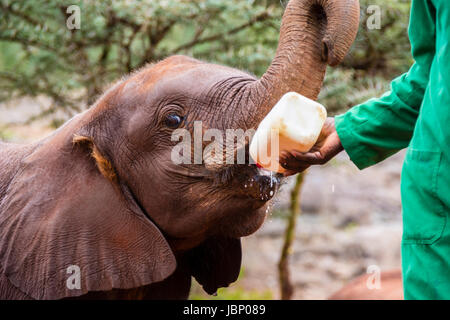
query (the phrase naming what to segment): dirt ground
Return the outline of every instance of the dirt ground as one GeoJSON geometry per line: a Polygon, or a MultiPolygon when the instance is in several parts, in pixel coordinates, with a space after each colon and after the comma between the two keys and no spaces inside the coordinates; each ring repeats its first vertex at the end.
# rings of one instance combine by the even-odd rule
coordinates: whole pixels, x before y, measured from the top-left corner
{"type": "MultiPolygon", "coordinates": [[[[366,272],[368,266],[377,265],[382,271],[400,267],[401,213],[400,190],[400,175],[404,152],[401,152],[373,167],[360,171],[350,162],[346,153],[342,154],[325,166],[311,168],[307,174],[301,196],[302,213],[297,224],[296,237],[290,262],[292,280],[295,286],[295,299],[325,299],[355,277],[366,272]]],[[[277,265],[286,221],[278,216],[288,207],[290,189],[294,183],[291,177],[282,187],[274,201],[273,213],[268,216],[262,228],[254,234],[243,239],[243,276],[230,290],[235,289],[262,292],[270,292],[273,298],[279,298],[277,265]]],[[[0,137],[16,142],[25,142],[38,140],[52,131],[47,122],[41,121],[26,124],[25,120],[37,112],[46,103],[45,99],[38,102],[26,99],[0,106],[0,137]]]]}

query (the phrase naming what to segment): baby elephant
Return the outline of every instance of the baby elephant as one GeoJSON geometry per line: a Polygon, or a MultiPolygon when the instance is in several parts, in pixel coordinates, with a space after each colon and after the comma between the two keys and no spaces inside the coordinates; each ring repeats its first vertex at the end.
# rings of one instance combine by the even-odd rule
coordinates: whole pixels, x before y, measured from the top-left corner
{"type": "MultiPolygon", "coordinates": [[[[279,98],[288,91],[295,91],[315,100],[320,89],[327,64],[335,65],[341,61],[355,38],[358,26],[359,5],[357,0],[292,0],[287,7],[282,21],[280,41],[275,59],[261,79],[234,69],[207,63],[183,56],[174,56],[135,72],[112,87],[88,110],[76,116],[47,138],[29,145],[0,144],[0,299],[114,298],[119,299],[187,299],[193,277],[211,294],[235,281],[239,273],[241,261],[240,238],[256,231],[264,220],[267,204],[277,188],[278,178],[263,174],[252,164],[231,164],[202,157],[191,164],[174,159],[174,149],[180,142],[173,139],[174,131],[182,129],[194,136],[196,130],[217,129],[220,133],[230,129],[248,130],[255,128],[279,98]]],[[[201,141],[192,147],[207,155],[205,144],[201,141]]]]}

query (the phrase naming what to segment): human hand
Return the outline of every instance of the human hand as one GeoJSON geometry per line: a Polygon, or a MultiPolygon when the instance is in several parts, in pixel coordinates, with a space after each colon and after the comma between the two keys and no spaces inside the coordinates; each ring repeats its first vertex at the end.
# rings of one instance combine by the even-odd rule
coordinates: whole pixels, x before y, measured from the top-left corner
{"type": "Polygon", "coordinates": [[[321,165],[326,163],[344,149],[335,128],[334,118],[329,117],[326,120],[316,143],[309,152],[303,153],[295,150],[290,152],[282,150],[280,159],[279,159],[281,166],[287,170],[284,174],[286,177],[297,173],[302,172],[312,165],[319,164],[321,165]]]}

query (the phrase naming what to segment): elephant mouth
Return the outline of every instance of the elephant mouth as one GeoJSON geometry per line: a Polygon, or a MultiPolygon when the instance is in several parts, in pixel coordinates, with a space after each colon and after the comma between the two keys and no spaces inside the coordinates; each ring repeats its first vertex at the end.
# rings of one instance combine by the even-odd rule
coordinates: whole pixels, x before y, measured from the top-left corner
{"type": "Polygon", "coordinates": [[[275,195],[278,190],[281,183],[282,178],[281,174],[274,173],[263,169],[258,169],[255,175],[246,179],[244,183],[244,191],[247,196],[257,201],[266,202],[272,199],[275,195]]]}
{"type": "Polygon", "coordinates": [[[216,172],[214,184],[219,188],[226,185],[230,188],[237,197],[246,199],[260,204],[271,200],[276,194],[283,179],[283,174],[275,173],[259,168],[255,164],[245,165],[237,165],[226,168],[220,172],[216,172]]]}

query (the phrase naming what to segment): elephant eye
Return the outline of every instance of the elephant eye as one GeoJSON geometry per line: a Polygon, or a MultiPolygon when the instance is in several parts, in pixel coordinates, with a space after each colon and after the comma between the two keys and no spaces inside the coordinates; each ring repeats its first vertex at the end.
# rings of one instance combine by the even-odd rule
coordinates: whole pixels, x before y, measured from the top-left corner
{"type": "Polygon", "coordinates": [[[166,116],[165,121],[165,125],[170,128],[174,129],[178,128],[181,124],[184,118],[176,114],[170,114],[166,116]]]}

